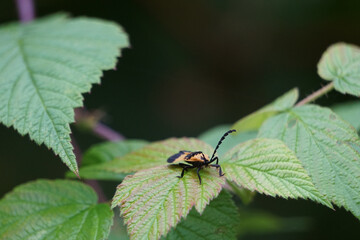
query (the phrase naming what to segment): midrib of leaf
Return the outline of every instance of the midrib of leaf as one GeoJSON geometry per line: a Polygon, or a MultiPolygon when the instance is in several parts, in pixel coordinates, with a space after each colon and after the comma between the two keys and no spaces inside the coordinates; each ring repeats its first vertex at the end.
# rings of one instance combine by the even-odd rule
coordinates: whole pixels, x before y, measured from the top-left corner
{"type": "MultiPolygon", "coordinates": [[[[311,128],[310,125],[305,122],[304,121],[300,116],[296,114],[292,111],[289,111],[290,115],[292,115],[296,117],[302,124],[304,128],[308,134],[313,140],[313,143],[314,141],[316,147],[320,150],[322,154],[325,158],[328,164],[331,168],[332,169],[334,169],[334,165],[333,164],[329,159],[323,148],[318,143],[322,141],[319,141],[312,132],[310,128],[311,128]]],[[[334,140],[337,140],[331,135],[326,133],[326,135],[334,140]]],[[[341,127],[336,124],[336,126],[346,131],[347,130],[341,127]]],[[[298,155],[297,149],[296,147],[294,151],[296,155],[297,153],[298,155]]],[[[299,145],[297,144],[298,142],[296,140],[295,145],[295,146],[299,145]]],[[[297,125],[297,129],[298,131],[298,127],[297,125]]],[[[308,171],[307,169],[304,170],[308,171]]],[[[344,182],[342,181],[341,181],[342,183],[344,182]]],[[[284,130],[285,132],[285,127],[284,130]]],[[[332,150],[334,150],[333,148],[332,150]]],[[[283,136],[282,137],[283,139],[283,136]]],[[[297,140],[297,137],[296,139],[297,140]]]]}
{"type": "MultiPolygon", "coordinates": [[[[170,201],[169,197],[171,193],[174,194],[174,190],[179,183],[180,181],[177,183],[176,183],[174,187],[169,189],[166,195],[168,197],[164,198],[163,199],[163,200],[157,204],[158,206],[158,207],[154,215],[156,216],[160,213],[161,209],[161,206],[164,206],[166,201],[170,201]]],[[[158,218],[153,217],[151,222],[151,217],[150,219],[150,223],[149,228],[151,229],[158,218]]],[[[174,196],[173,196],[171,201],[175,212],[176,207],[175,205],[174,196]]],[[[160,184],[158,185],[161,191],[162,188],[164,184],[160,184]]],[[[154,195],[147,201],[146,201],[144,205],[152,199],[152,198],[156,196],[154,195]]],[[[143,215],[143,217],[137,220],[140,221],[147,215],[143,215]]],[[[164,225],[164,229],[166,229],[166,220],[165,222],[164,220],[165,227],[164,225]]],[[[150,209],[145,213],[147,214],[149,213],[151,209],[150,209]]],[[[164,216],[165,220],[167,215],[165,213],[164,216]]],[[[150,239],[149,235],[150,233],[149,231],[148,233],[148,238],[150,239]]],[[[154,190],[154,188],[150,189],[149,190],[149,191],[154,190]]],[[[174,225],[177,222],[173,222],[174,225]]],[[[185,179],[181,179],[184,181],[185,182],[185,179]]],[[[164,210],[166,211],[165,207],[164,210]]],[[[136,210],[139,211],[139,209],[136,210]]],[[[158,230],[154,231],[157,232],[157,231],[158,230]]],[[[183,184],[186,185],[185,183],[183,184]]],[[[145,194],[147,193],[146,191],[145,194]]],[[[157,228],[157,225],[156,226],[157,228]]]]}
{"type": "MultiPolygon", "coordinates": [[[[90,208],[87,206],[84,207],[84,208],[85,209],[82,209],[75,213],[70,217],[59,223],[52,223],[54,224],[49,227],[55,227],[54,231],[57,230],[62,229],[60,228],[56,228],[56,225],[63,224],[63,223],[72,219],[90,208]]],[[[61,205],[55,208],[56,207],[49,209],[42,209],[39,211],[31,212],[31,215],[34,215],[47,212],[48,211],[54,211],[54,209],[59,208],[61,208],[60,209],[69,205],[74,206],[74,204],[67,204],[65,205],[61,205]]],[[[8,226],[12,226],[15,224],[19,223],[19,222],[24,220],[24,216],[19,216],[16,220],[6,225],[8,226]]],[[[29,235],[35,233],[36,233],[36,231],[34,232],[30,232],[28,233],[29,235]]],[[[3,231],[2,235],[7,233],[8,231],[4,232],[3,231]]],[[[11,230],[11,229],[12,228],[8,229],[11,230]]],[[[40,228],[39,231],[41,230],[40,228]]],[[[81,205],[80,203],[79,205],[81,205]]]]}
{"type": "MultiPolygon", "coordinates": [[[[24,51],[22,42],[19,38],[18,43],[18,51],[21,55],[21,57],[23,64],[25,68],[24,72],[28,75],[28,79],[30,79],[31,84],[35,90],[36,94],[40,101],[43,109],[43,113],[41,118],[39,130],[39,137],[40,135],[41,128],[44,112],[45,112],[47,117],[50,121],[52,125],[52,129],[56,134],[59,143],[61,144],[62,150],[66,155],[68,159],[68,162],[72,167],[77,175],[78,173],[77,165],[70,161],[69,160],[72,158],[64,147],[62,139],[59,137],[59,133],[56,128],[53,120],[49,113],[42,96],[38,89],[38,87],[34,78],[32,72],[29,68],[28,60],[24,51]]],[[[29,107],[27,107],[24,122],[24,126],[26,123],[27,119],[26,119],[28,114],[27,113],[29,107]]],[[[12,97],[10,95],[9,101],[11,101],[12,97]]],[[[8,111],[8,119],[10,115],[8,111]]],[[[15,85],[14,83],[14,89],[15,87],[16,83],[15,85]]],[[[28,104],[30,104],[30,100],[28,104]]],[[[21,79],[21,77],[18,78],[21,79]]]]}

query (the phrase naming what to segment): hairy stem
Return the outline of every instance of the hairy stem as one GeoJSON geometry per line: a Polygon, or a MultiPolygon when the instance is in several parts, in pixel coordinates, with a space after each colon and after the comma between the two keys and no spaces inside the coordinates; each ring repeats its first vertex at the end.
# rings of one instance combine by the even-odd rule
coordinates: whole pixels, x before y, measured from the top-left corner
{"type": "Polygon", "coordinates": [[[313,93],[302,100],[295,105],[297,106],[301,106],[314,101],[320,97],[331,91],[334,87],[334,83],[332,82],[331,82],[313,93]]]}
{"type": "Polygon", "coordinates": [[[25,23],[31,21],[35,18],[35,11],[34,4],[33,0],[16,0],[17,9],[19,18],[21,22],[25,23]]]}

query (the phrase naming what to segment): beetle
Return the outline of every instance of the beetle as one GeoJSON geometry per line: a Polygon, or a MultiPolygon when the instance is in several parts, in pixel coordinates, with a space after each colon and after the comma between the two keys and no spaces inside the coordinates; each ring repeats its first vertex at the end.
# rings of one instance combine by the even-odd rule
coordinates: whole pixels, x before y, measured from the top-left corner
{"type": "Polygon", "coordinates": [[[207,167],[214,167],[218,169],[219,167],[219,176],[223,176],[225,174],[222,171],[221,167],[218,163],[219,160],[217,156],[215,156],[216,153],[223,140],[231,133],[237,131],[235,130],[229,130],[222,136],[217,145],[213,153],[211,158],[209,160],[209,156],[201,151],[197,151],[193,152],[185,150],[182,150],[175,154],[169,157],[167,160],[168,163],[176,163],[183,168],[180,176],[176,176],[181,179],[184,175],[184,174],[187,169],[197,168],[197,174],[199,179],[200,185],[201,183],[201,177],[199,173],[202,168],[207,167]],[[215,160],[216,162],[217,163],[211,165],[215,160]],[[186,163],[182,163],[183,160],[186,163]]]}

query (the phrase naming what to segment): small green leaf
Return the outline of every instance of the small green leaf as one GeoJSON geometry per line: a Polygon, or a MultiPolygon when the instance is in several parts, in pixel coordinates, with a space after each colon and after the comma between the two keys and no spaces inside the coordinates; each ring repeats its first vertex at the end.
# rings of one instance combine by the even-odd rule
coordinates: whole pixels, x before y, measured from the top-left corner
{"type": "Polygon", "coordinates": [[[131,152],[139,149],[143,147],[149,143],[144,140],[122,140],[124,141],[112,142],[108,142],[97,144],[93,146],[83,154],[82,167],[108,162],[115,158],[123,156],[131,152]]]}
{"type": "MultiPolygon", "coordinates": [[[[247,132],[242,132],[236,135],[232,134],[228,137],[226,139],[221,145],[217,152],[218,156],[222,156],[229,150],[235,146],[240,143],[254,138],[257,136],[257,132],[253,131],[249,131],[247,132]]],[[[220,125],[210,129],[199,136],[198,139],[203,141],[209,144],[214,148],[215,148],[220,139],[226,131],[227,131],[231,129],[231,125],[220,125]]]]}
{"type": "Polygon", "coordinates": [[[220,177],[216,169],[210,168],[203,169],[200,173],[203,180],[201,186],[194,169],[188,171],[181,179],[177,178],[183,168],[175,166],[161,166],[139,171],[135,175],[127,176],[118,187],[112,203],[112,207],[119,206],[123,217],[127,225],[128,233],[131,239],[159,239],[162,235],[166,235],[169,231],[171,227],[176,226],[182,217],[186,217],[193,205],[201,215],[210,200],[216,197],[219,193],[225,181],[225,177],[220,177]]]}
{"type": "Polygon", "coordinates": [[[358,218],[360,218],[360,141],[356,130],[349,124],[329,109],[313,105],[305,105],[293,109],[267,120],[261,128],[259,132],[259,137],[265,137],[281,139],[294,151],[308,172],[317,188],[323,194],[330,200],[339,206],[342,206],[349,210],[358,218]]]}
{"type": "MultiPolygon", "coordinates": [[[[127,154],[139,149],[145,146],[147,142],[143,140],[123,140],[125,141],[113,142],[109,142],[98,144],[92,147],[84,154],[82,167],[81,165],[80,169],[79,174],[81,178],[85,179],[108,180],[123,180],[127,173],[115,171],[112,162],[113,159],[116,163],[116,159],[122,157],[127,154]]],[[[74,178],[77,177],[73,172],[68,172],[65,177],[74,178]]]]}
{"type": "Polygon", "coordinates": [[[273,139],[263,139],[259,138],[248,141],[237,146],[227,153],[223,160],[222,165],[223,170],[227,179],[247,189],[272,196],[280,196],[286,198],[301,198],[314,200],[327,206],[332,207],[330,203],[320,194],[313,184],[310,178],[293,152],[281,141],[273,139]]]}
{"type": "Polygon", "coordinates": [[[190,211],[189,215],[178,224],[175,229],[172,229],[165,239],[167,240],[186,239],[196,239],[219,240],[219,239],[226,240],[236,239],[236,227],[242,220],[237,213],[237,209],[231,198],[231,195],[225,191],[222,191],[216,199],[212,200],[201,215],[193,209],[190,211]]]}
{"type": "Polygon", "coordinates": [[[264,121],[270,117],[291,107],[295,104],[298,98],[299,93],[297,88],[294,88],[278,98],[273,102],[245,117],[237,121],[232,127],[232,129],[236,129],[238,134],[245,131],[249,131],[258,130],[264,121]]]}
{"type": "MultiPolygon", "coordinates": [[[[85,167],[80,169],[80,176],[86,179],[109,180],[121,180],[130,173],[140,170],[146,169],[157,166],[168,165],[167,160],[169,157],[181,150],[198,151],[202,151],[208,154],[212,154],[213,149],[208,144],[193,138],[179,138],[181,139],[173,138],[156,142],[149,144],[142,148],[131,152],[122,157],[116,158],[114,160],[100,164],[85,167]]],[[[67,177],[74,177],[74,174],[68,174],[67,177]]]]}
{"type": "Polygon", "coordinates": [[[17,187],[0,201],[0,239],[52,239],[56,240],[81,239],[106,239],[109,233],[112,223],[113,213],[107,204],[97,204],[97,195],[91,188],[79,182],[64,180],[38,180],[17,187]]]}
{"type": "Polygon", "coordinates": [[[353,126],[354,126],[357,131],[360,131],[360,101],[352,101],[354,102],[349,102],[338,104],[335,105],[330,108],[336,113],[343,119],[347,121],[353,126]]]}
{"type": "Polygon", "coordinates": [[[73,172],[77,173],[77,165],[70,140],[70,129],[69,124],[74,121],[74,108],[82,106],[83,98],[81,94],[87,92],[91,89],[91,84],[99,83],[103,70],[113,69],[115,67],[116,59],[120,54],[120,49],[129,46],[127,36],[119,26],[110,22],[83,17],[71,19],[61,14],[24,24],[11,24],[0,26],[0,121],[8,127],[12,126],[22,135],[29,134],[30,138],[39,144],[43,143],[54,151],[73,172]]]}
{"type": "Polygon", "coordinates": [[[359,47],[351,44],[341,43],[337,43],[332,45],[325,51],[320,60],[318,64],[318,74],[325,80],[334,82],[334,88],[342,93],[348,93],[356,96],[360,96],[360,51],[359,47]]]}

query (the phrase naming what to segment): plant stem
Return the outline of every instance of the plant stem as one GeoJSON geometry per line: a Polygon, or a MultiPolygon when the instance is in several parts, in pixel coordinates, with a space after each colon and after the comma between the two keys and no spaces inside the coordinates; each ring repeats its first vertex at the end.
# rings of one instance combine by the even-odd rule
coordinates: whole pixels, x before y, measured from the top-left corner
{"type": "Polygon", "coordinates": [[[125,139],[125,137],[119,133],[115,131],[107,126],[99,122],[94,126],[94,127],[92,130],[96,135],[105,140],[112,141],[120,141],[125,139]]]}
{"type": "Polygon", "coordinates": [[[82,108],[76,108],[75,111],[75,121],[78,125],[84,129],[89,130],[100,138],[109,141],[120,141],[126,139],[123,135],[119,133],[102,123],[100,123],[100,120],[102,113],[96,112],[97,111],[91,112],[87,111],[84,107],[82,108]]]}
{"type": "Polygon", "coordinates": [[[33,0],[16,0],[17,7],[18,13],[19,18],[21,22],[25,23],[31,21],[35,18],[35,11],[34,4],[33,0]]]}
{"type": "Polygon", "coordinates": [[[334,83],[332,82],[331,82],[313,93],[302,100],[295,105],[297,106],[301,106],[314,101],[320,97],[331,91],[334,87],[334,83]]]}

